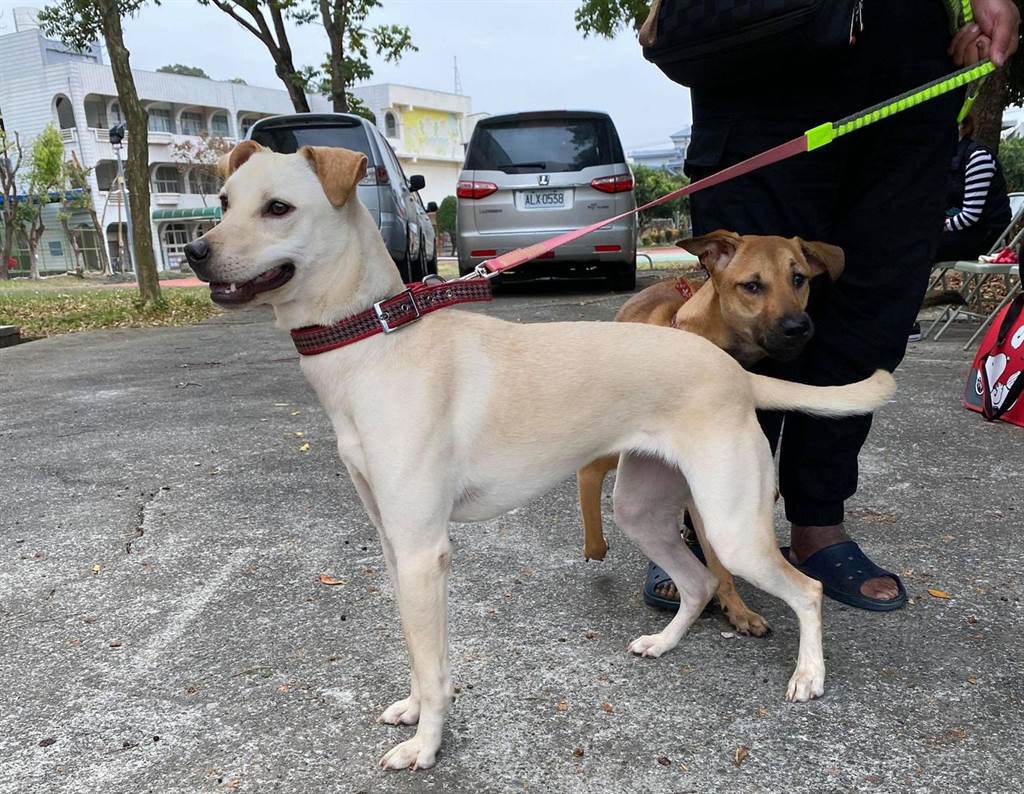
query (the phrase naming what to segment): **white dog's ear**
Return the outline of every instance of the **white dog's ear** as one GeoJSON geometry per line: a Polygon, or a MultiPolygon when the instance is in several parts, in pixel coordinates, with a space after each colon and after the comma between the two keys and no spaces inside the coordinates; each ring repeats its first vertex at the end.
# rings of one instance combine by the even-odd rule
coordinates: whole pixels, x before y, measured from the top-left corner
{"type": "Polygon", "coordinates": [[[263,146],[252,140],[244,140],[238,144],[227,154],[220,157],[217,166],[218,175],[225,180],[247,161],[254,154],[264,150],[263,146]]]}
{"type": "Polygon", "coordinates": [[[698,257],[702,266],[711,274],[719,272],[727,266],[732,259],[742,241],[742,237],[734,232],[726,230],[717,230],[699,237],[678,241],[677,245],[698,257]]]}
{"type": "Polygon", "coordinates": [[[337,147],[303,146],[298,150],[310,163],[320,182],[326,196],[334,207],[340,207],[344,205],[360,181],[367,175],[367,158],[365,154],[337,147]]]}
{"type": "Polygon", "coordinates": [[[836,246],[822,242],[812,241],[806,241],[796,236],[793,240],[799,245],[809,265],[816,270],[816,274],[827,273],[831,281],[836,281],[843,272],[845,265],[845,255],[843,250],[836,246]]]}

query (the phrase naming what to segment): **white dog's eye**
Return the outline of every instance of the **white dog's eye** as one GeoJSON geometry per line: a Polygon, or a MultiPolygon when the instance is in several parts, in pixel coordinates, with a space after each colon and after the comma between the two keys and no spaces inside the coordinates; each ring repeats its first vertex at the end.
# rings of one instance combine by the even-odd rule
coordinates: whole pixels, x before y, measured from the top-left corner
{"type": "Polygon", "coordinates": [[[292,206],[284,202],[277,200],[272,200],[265,206],[265,213],[274,216],[283,216],[293,209],[292,206]]]}

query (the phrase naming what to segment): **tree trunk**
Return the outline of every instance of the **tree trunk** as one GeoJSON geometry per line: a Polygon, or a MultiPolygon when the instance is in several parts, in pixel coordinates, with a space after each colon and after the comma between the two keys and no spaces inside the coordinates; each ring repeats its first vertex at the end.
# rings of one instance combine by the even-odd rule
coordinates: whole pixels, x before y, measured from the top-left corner
{"type": "Polygon", "coordinates": [[[73,274],[80,278],[84,277],[85,268],[84,261],[84,256],[81,250],[80,242],[77,233],[71,229],[66,211],[62,211],[60,219],[60,223],[64,234],[72,251],[74,266],[73,274]]]}
{"type": "Polygon", "coordinates": [[[39,265],[37,256],[38,244],[45,231],[45,227],[42,222],[41,218],[44,205],[41,205],[36,216],[33,219],[26,237],[28,244],[30,255],[30,278],[35,281],[40,279],[39,265]]]}
{"type": "Polygon", "coordinates": [[[310,108],[305,94],[300,84],[299,76],[290,59],[285,63],[279,63],[275,65],[275,72],[285,85],[294,108],[296,112],[305,113],[310,112],[310,108]]]}
{"type": "Polygon", "coordinates": [[[143,305],[160,301],[160,288],[153,248],[150,213],[150,197],[148,151],[148,124],[147,115],[139,100],[129,62],[130,53],[124,45],[117,0],[98,0],[103,33],[118,94],[119,104],[127,125],[128,138],[126,171],[134,244],[132,253],[140,295],[143,305]]]}
{"type": "Polygon", "coordinates": [[[343,65],[344,61],[344,38],[347,25],[347,7],[346,0],[333,0],[333,15],[330,0],[319,0],[322,21],[330,43],[329,71],[330,75],[330,94],[334,113],[349,113],[343,65]]]}
{"type": "Polygon", "coordinates": [[[113,271],[109,256],[106,238],[102,231],[102,228],[90,193],[89,201],[89,205],[87,209],[94,232],[97,243],[97,254],[103,275],[112,275],[113,271]]]}
{"type": "Polygon", "coordinates": [[[998,154],[1003,110],[1007,103],[1006,70],[999,70],[990,75],[984,84],[971,112],[975,122],[975,130],[974,139],[990,149],[994,154],[998,154]]]}
{"type": "Polygon", "coordinates": [[[3,239],[0,243],[0,280],[8,280],[10,276],[8,268],[8,264],[12,256],[15,230],[11,224],[5,219],[5,227],[3,239]]]}

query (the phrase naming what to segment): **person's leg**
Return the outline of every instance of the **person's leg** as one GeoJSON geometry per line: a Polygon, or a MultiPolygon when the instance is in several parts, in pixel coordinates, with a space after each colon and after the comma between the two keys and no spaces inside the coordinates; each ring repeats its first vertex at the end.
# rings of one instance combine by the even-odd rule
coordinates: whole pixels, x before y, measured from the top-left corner
{"type": "MultiPolygon", "coordinates": [[[[833,241],[846,252],[846,270],[832,290],[827,311],[815,313],[816,333],[802,355],[800,380],[817,385],[843,384],[868,376],[878,367],[893,371],[905,355],[908,331],[921,304],[940,235],[949,158],[955,141],[955,118],[959,96],[947,96],[852,134],[849,165],[840,190],[842,198],[833,241]]],[[[857,490],[857,457],[871,426],[871,417],[827,420],[789,414],[782,441],[780,459],[780,487],[792,529],[792,554],[798,562],[847,537],[843,526],[844,502],[857,490]]],[[[909,3],[888,6],[894,15],[915,12],[916,27],[906,28],[898,19],[886,20],[872,46],[875,66],[870,79],[881,98],[943,74],[951,68],[943,50],[946,37],[940,3],[932,7],[909,3]],[[915,38],[897,41],[899,34],[915,29],[915,38]]],[[[866,580],[860,592],[871,599],[885,600],[897,597],[897,582],[886,576],[866,580]]]]}

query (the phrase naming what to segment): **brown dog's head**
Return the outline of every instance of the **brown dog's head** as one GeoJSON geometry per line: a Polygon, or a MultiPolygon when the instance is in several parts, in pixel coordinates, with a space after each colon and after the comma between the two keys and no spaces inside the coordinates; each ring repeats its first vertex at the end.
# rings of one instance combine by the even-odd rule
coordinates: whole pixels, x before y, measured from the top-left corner
{"type": "Polygon", "coordinates": [[[731,231],[719,230],[703,236],[682,241],[678,245],[697,256],[713,282],[719,301],[722,318],[733,334],[740,357],[756,359],[765,356],[784,361],[795,358],[813,334],[813,323],[806,312],[810,279],[820,274],[827,274],[832,281],[838,278],[844,267],[843,249],[826,243],[805,241],[798,237],[739,235],[731,231]]]}
{"type": "Polygon", "coordinates": [[[294,155],[276,154],[249,140],[239,143],[218,165],[226,182],[220,193],[222,218],[219,224],[201,237],[185,246],[185,256],[198,278],[210,282],[212,301],[225,306],[237,306],[253,302],[275,303],[296,291],[292,278],[301,271],[332,266],[345,242],[346,225],[339,216],[366,172],[366,155],[333,147],[303,147],[294,155]]]}

